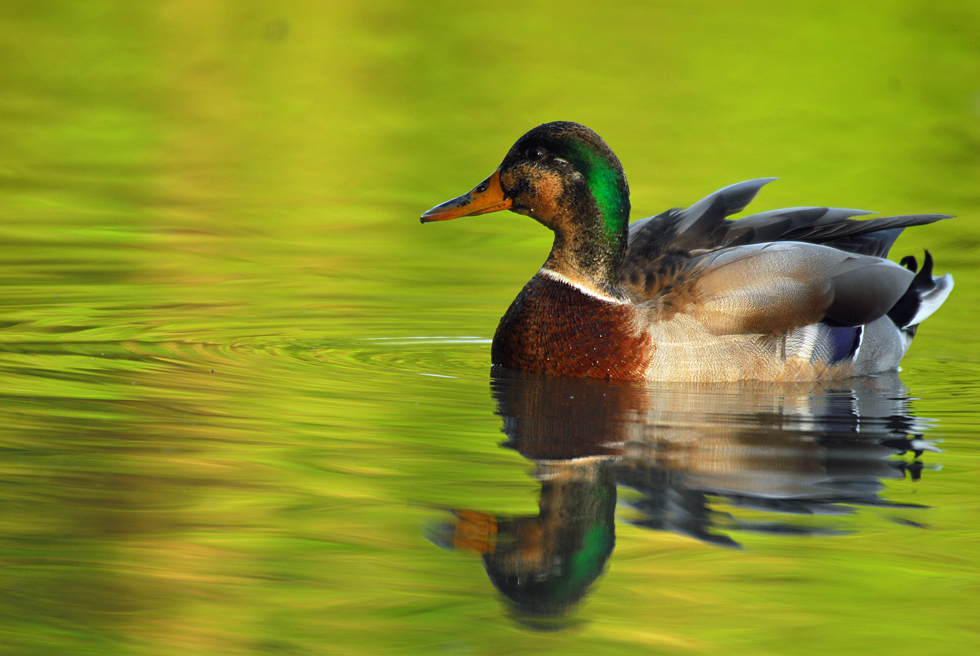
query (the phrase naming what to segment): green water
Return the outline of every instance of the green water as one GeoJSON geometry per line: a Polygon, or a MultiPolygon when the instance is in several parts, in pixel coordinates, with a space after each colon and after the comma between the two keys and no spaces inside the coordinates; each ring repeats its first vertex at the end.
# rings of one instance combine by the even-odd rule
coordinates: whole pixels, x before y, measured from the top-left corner
{"type": "Polygon", "coordinates": [[[609,9],[589,2],[388,3],[48,2],[8,0],[0,5],[0,654],[484,654],[655,653],[676,654],[975,653],[980,647],[980,340],[976,327],[980,282],[980,9],[975,2],[824,3],[811,9],[782,2],[621,4],[609,9]],[[687,204],[730,182],[775,175],[751,209],[828,204],[890,213],[947,212],[959,218],[906,232],[893,249],[894,259],[928,248],[957,284],[946,305],[922,326],[899,376],[835,386],[684,388],[567,387],[538,380],[490,380],[489,341],[501,313],[548,253],[549,233],[527,218],[501,213],[420,227],[419,213],[483,181],[525,130],[549,120],[577,120],[597,130],[620,156],[630,181],[635,218],[687,204]],[[490,577],[545,552],[564,564],[532,574],[549,589],[547,603],[508,603],[490,577]],[[497,523],[496,555],[525,548],[526,560],[480,559],[482,529],[497,523]]]}

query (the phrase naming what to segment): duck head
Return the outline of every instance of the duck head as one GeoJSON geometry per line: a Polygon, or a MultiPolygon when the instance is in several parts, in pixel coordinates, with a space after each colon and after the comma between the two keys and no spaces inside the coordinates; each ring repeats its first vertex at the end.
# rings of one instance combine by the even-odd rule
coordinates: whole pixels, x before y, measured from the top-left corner
{"type": "Polygon", "coordinates": [[[421,216],[422,223],[508,210],[534,218],[555,233],[554,245],[545,267],[571,278],[601,286],[614,286],[618,280],[627,241],[630,208],[628,185],[619,159],[596,133],[584,126],[570,122],[552,122],[534,128],[516,142],[495,172],[471,191],[431,209],[421,216]]]}

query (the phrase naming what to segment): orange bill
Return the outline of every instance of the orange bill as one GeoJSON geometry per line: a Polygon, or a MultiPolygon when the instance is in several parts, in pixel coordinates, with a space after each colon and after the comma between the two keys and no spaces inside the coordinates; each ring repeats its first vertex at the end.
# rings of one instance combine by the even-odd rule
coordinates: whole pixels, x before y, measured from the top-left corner
{"type": "Polygon", "coordinates": [[[499,168],[489,177],[469,192],[439,205],[425,212],[421,217],[421,223],[454,219],[463,216],[472,216],[509,209],[513,206],[513,201],[505,195],[500,185],[499,168]]]}
{"type": "Polygon", "coordinates": [[[457,510],[453,512],[456,517],[455,532],[453,542],[453,549],[473,551],[483,554],[488,553],[493,553],[496,549],[498,527],[495,515],[475,511],[457,510]]]}

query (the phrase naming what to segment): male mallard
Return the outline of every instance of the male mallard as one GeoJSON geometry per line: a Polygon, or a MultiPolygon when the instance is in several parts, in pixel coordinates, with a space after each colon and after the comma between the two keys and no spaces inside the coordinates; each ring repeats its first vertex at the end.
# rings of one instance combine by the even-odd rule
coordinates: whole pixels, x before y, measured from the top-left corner
{"type": "Polygon", "coordinates": [[[813,207],[774,210],[730,221],[724,218],[744,209],[771,178],[742,182],[717,191],[684,211],[675,209],[629,224],[630,205],[627,181],[618,158],[596,133],[574,122],[552,122],[535,128],[516,141],[498,169],[475,189],[422,214],[422,223],[508,209],[535,219],[556,233],[548,260],[517,297],[499,323],[492,345],[492,364],[554,375],[665,381],[798,380],[871,374],[895,368],[909,347],[918,324],[940,307],[954,286],[950,274],[933,278],[929,252],[919,272],[914,257],[902,259],[906,268],[883,258],[903,228],[949,218],[945,215],[916,215],[853,220],[864,211],[813,207]]]}

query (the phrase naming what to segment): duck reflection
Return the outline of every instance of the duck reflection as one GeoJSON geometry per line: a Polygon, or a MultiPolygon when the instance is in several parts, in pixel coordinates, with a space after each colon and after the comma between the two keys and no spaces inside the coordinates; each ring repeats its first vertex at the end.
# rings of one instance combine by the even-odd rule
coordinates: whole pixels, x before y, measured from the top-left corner
{"type": "Polygon", "coordinates": [[[919,478],[923,467],[919,455],[936,447],[922,437],[930,422],[911,415],[908,392],[895,373],[828,384],[782,384],[751,382],[689,386],[661,386],[550,377],[509,371],[494,374],[492,389],[508,440],[504,443],[535,463],[533,477],[541,483],[540,509],[537,516],[503,517],[470,509],[454,509],[452,522],[438,526],[431,536],[441,546],[480,553],[491,580],[523,617],[557,617],[582,598],[601,572],[614,547],[617,488],[621,486],[633,525],[678,533],[718,546],[739,547],[731,532],[750,531],[783,534],[832,534],[844,531],[794,522],[793,515],[845,514],[859,505],[909,507],[882,499],[883,479],[919,478]],[[711,509],[721,501],[736,511],[765,511],[764,519],[751,521],[711,509]]]}

